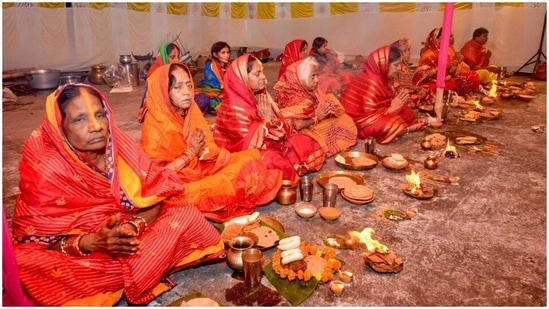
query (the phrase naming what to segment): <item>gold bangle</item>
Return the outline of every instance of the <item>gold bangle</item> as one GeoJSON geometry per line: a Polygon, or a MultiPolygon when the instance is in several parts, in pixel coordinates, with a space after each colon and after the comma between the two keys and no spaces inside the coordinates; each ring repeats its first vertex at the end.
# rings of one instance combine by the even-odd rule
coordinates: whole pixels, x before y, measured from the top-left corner
{"type": "Polygon", "coordinates": [[[66,236],[62,238],[60,244],[60,249],[63,254],[68,255],[66,251],[66,236]]]}

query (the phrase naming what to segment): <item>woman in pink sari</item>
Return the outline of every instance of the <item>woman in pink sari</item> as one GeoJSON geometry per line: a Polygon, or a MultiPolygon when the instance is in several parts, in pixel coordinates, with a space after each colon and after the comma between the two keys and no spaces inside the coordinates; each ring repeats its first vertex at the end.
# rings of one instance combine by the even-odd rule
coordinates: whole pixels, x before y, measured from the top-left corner
{"type": "Polygon", "coordinates": [[[358,138],[375,137],[377,142],[381,144],[387,144],[398,139],[398,136],[408,132],[425,128],[425,123],[416,121],[414,113],[408,105],[409,96],[406,90],[402,89],[397,91],[392,84],[396,72],[400,70],[401,62],[401,52],[397,47],[383,46],[373,51],[368,57],[364,66],[364,71],[355,77],[341,95],[340,101],[347,113],[354,121],[358,129],[358,138]]]}
{"type": "Polygon", "coordinates": [[[320,170],[326,159],[326,154],[315,140],[307,135],[296,132],[282,115],[278,107],[266,89],[266,79],[261,61],[253,56],[246,54],[233,61],[225,76],[226,90],[226,100],[221,106],[215,124],[214,139],[218,146],[223,147],[232,152],[248,149],[259,149],[268,168],[276,168],[283,171],[283,179],[297,183],[301,175],[320,170]]]}
{"type": "Polygon", "coordinates": [[[299,61],[301,59],[305,58],[308,54],[308,44],[306,40],[296,39],[286,44],[282,57],[282,62],[281,66],[279,70],[278,78],[280,79],[285,72],[288,66],[295,62],[299,61]]]}

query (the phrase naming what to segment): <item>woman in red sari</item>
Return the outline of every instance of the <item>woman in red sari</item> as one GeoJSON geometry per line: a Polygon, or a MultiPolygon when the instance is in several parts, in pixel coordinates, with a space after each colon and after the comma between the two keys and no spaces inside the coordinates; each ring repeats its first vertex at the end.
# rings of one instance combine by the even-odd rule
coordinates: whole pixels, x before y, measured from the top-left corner
{"type": "Polygon", "coordinates": [[[231,153],[226,149],[216,145],[210,128],[194,99],[194,90],[191,72],[183,63],[161,66],[150,78],[146,104],[147,111],[142,129],[141,146],[149,156],[168,168],[176,170],[183,183],[185,200],[196,206],[207,218],[215,221],[222,222],[235,217],[252,213],[256,206],[266,204],[274,199],[282,181],[282,173],[274,169],[268,169],[262,160],[260,152],[254,148],[231,153]]]}
{"type": "Polygon", "coordinates": [[[290,120],[295,130],[308,135],[315,139],[322,147],[328,157],[348,149],[357,143],[357,129],[352,120],[345,112],[338,99],[332,93],[326,94],[321,92],[318,88],[318,63],[314,57],[308,57],[289,66],[285,73],[274,86],[275,100],[280,108],[282,114],[285,119],[290,120]]]}
{"type": "Polygon", "coordinates": [[[308,44],[306,40],[301,39],[297,39],[290,42],[285,46],[282,57],[282,62],[281,66],[279,70],[278,78],[280,79],[286,71],[287,67],[293,63],[298,61],[304,58],[308,55],[309,50],[308,49],[308,44]]]}
{"type": "Polygon", "coordinates": [[[401,52],[397,47],[383,46],[373,51],[366,60],[363,71],[356,76],[342,93],[340,101],[347,113],[354,121],[358,129],[358,138],[374,137],[379,144],[387,144],[397,139],[401,134],[425,128],[425,123],[416,121],[413,110],[408,105],[409,95],[405,89],[395,90],[393,83],[394,76],[401,66],[401,52]]]}
{"type": "Polygon", "coordinates": [[[40,127],[33,132],[24,144],[20,166],[20,194],[17,198],[13,220],[14,249],[24,287],[30,296],[40,305],[53,306],[113,306],[123,297],[131,304],[146,304],[160,294],[172,288],[176,283],[166,275],[201,262],[216,260],[224,253],[224,246],[218,232],[197,209],[180,198],[183,188],[174,172],[153,164],[132,138],[115,126],[111,110],[106,99],[97,89],[85,84],[64,85],[48,97],[46,105],[46,118],[40,127]]]}
{"type": "Polygon", "coordinates": [[[349,83],[354,76],[353,73],[341,71],[343,65],[333,50],[328,49],[328,41],[322,37],[318,37],[314,39],[310,53],[310,55],[315,57],[319,63],[319,74],[318,72],[319,83],[318,88],[325,93],[332,93],[339,96],[343,90],[349,83]]]}
{"type": "MultiPolygon", "coordinates": [[[[476,71],[472,70],[462,61],[462,57],[456,53],[453,44],[453,34],[450,39],[450,45],[448,51],[448,58],[446,71],[445,90],[450,90],[455,91],[458,95],[463,96],[471,92],[479,89],[480,84],[479,77],[476,71]]],[[[440,44],[440,36],[442,32],[442,28],[436,28],[431,31],[426,40],[425,46],[421,54],[418,66],[412,80],[415,85],[425,85],[429,87],[432,93],[436,93],[436,82],[440,44]]]]}
{"type": "Polygon", "coordinates": [[[278,107],[266,90],[266,79],[261,61],[253,56],[246,54],[236,59],[231,65],[225,76],[225,84],[230,85],[226,90],[226,101],[221,107],[216,119],[214,135],[215,142],[220,146],[228,149],[233,152],[248,149],[259,149],[263,160],[269,168],[276,168],[283,171],[283,179],[297,183],[301,175],[320,170],[326,160],[326,156],[320,145],[311,137],[297,132],[291,127],[290,123],[283,118],[278,107]]]}

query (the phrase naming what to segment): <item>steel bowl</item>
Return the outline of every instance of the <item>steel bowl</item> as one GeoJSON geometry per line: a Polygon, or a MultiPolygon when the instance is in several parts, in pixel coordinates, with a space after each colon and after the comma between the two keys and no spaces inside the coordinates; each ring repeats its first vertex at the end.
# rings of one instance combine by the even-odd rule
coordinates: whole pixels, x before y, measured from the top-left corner
{"type": "Polygon", "coordinates": [[[50,89],[55,88],[59,86],[59,81],[60,71],[51,69],[43,69],[39,70],[34,70],[29,72],[25,74],[26,78],[33,89],[50,89]]]}
{"type": "Polygon", "coordinates": [[[132,59],[131,55],[120,55],[119,62],[122,64],[128,64],[132,63],[132,59]]]}

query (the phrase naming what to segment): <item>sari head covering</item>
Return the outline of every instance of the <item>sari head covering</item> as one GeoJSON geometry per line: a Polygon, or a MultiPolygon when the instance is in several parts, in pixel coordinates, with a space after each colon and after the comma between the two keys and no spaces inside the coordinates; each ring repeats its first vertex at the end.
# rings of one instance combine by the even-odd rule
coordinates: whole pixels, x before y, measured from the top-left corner
{"type": "MultiPolygon", "coordinates": [[[[225,76],[225,83],[231,86],[226,88],[226,101],[222,104],[216,119],[214,137],[217,144],[232,151],[240,151],[246,149],[257,149],[261,151],[263,160],[269,168],[276,168],[283,171],[283,179],[297,183],[300,176],[312,171],[320,170],[325,161],[325,154],[320,145],[307,135],[295,132],[287,121],[283,118],[279,108],[265,88],[260,92],[265,94],[272,110],[274,123],[268,126],[257,113],[257,99],[249,86],[248,69],[248,63],[250,55],[246,54],[233,61],[225,76]]],[[[262,65],[260,61],[255,59],[259,65],[262,65]]]]}
{"type": "Polygon", "coordinates": [[[211,226],[197,210],[181,198],[183,187],[179,182],[176,173],[154,164],[139,147],[132,137],[120,130],[115,124],[110,107],[104,95],[92,86],[83,84],[61,86],[47,98],[45,119],[39,128],[33,131],[24,144],[19,168],[21,177],[20,184],[21,193],[17,198],[13,220],[13,238],[22,281],[27,291],[39,304],[53,306],[67,305],[80,306],[115,305],[124,293],[128,302],[134,304],[145,304],[174,286],[167,274],[189,266],[203,258],[216,257],[223,253],[223,244],[216,229],[211,226]],[[107,118],[109,135],[106,150],[106,171],[102,170],[71,146],[62,129],[62,114],[58,101],[60,95],[67,87],[80,87],[81,96],[87,95],[86,88],[98,93],[107,118]],[[113,257],[99,250],[87,256],[70,256],[49,248],[67,235],[79,235],[98,232],[116,215],[120,215],[121,223],[130,220],[139,208],[159,206],[160,212],[147,231],[139,235],[141,254],[128,257],[113,257]]]}
{"type": "Polygon", "coordinates": [[[147,94],[147,104],[148,112],[142,128],[141,144],[146,153],[154,160],[167,164],[184,154],[188,150],[187,139],[194,130],[203,130],[205,142],[202,152],[193,157],[189,163],[177,172],[184,185],[184,197],[201,211],[207,218],[219,222],[223,222],[235,217],[252,213],[257,205],[263,205],[274,199],[282,180],[282,173],[274,169],[268,169],[262,160],[260,152],[254,149],[230,153],[227,149],[218,146],[214,141],[210,126],[192,97],[193,93],[191,88],[191,104],[184,117],[179,113],[171,102],[170,95],[169,82],[173,69],[183,69],[189,76],[192,84],[192,76],[189,69],[186,65],[179,63],[162,66],[150,77],[149,86],[147,94]]]}
{"type": "Polygon", "coordinates": [[[391,47],[396,47],[403,51],[407,48],[411,48],[411,40],[408,38],[402,38],[396,41],[391,44],[391,47]]]}
{"type": "MultiPolygon", "coordinates": [[[[452,44],[450,44],[448,50],[448,54],[443,56],[447,58],[447,65],[445,75],[451,77],[445,81],[445,89],[456,91],[460,97],[472,91],[477,90],[480,84],[479,77],[476,71],[472,71],[458,56],[452,44]],[[455,70],[450,70],[455,67],[455,70]]],[[[414,85],[430,84],[431,90],[436,91],[435,79],[438,68],[438,60],[440,56],[440,36],[443,28],[434,28],[429,34],[426,39],[424,48],[417,68],[413,76],[412,81],[414,85]]]]}
{"type": "Polygon", "coordinates": [[[387,112],[395,95],[395,91],[393,88],[393,79],[388,77],[389,65],[389,55],[391,46],[387,45],[374,50],[366,59],[363,72],[359,73],[343,92],[340,99],[341,103],[344,107],[347,114],[352,117],[358,129],[360,139],[373,135],[380,144],[386,144],[394,140],[407,126],[415,121],[415,117],[411,108],[404,106],[399,114],[387,115],[387,112]]]}
{"type": "MultiPolygon", "coordinates": [[[[150,76],[150,84],[155,86],[149,86],[147,92],[147,97],[145,107],[148,112],[144,121],[147,124],[142,127],[141,144],[149,156],[164,163],[169,163],[184,153],[187,149],[186,138],[193,131],[198,129],[202,130],[209,127],[200,109],[194,100],[194,92],[190,92],[191,100],[191,104],[184,118],[178,113],[176,108],[171,102],[169,91],[169,85],[170,71],[173,66],[177,65],[189,74],[190,81],[194,89],[194,84],[190,70],[186,65],[180,63],[161,66],[157,71],[159,72],[150,76]]],[[[215,143],[210,130],[205,130],[205,152],[201,154],[205,160],[218,156],[220,152],[220,148],[215,143]]],[[[190,165],[197,165],[196,159],[190,165]]]]}
{"type": "Polygon", "coordinates": [[[289,66],[285,73],[274,86],[275,96],[276,101],[280,107],[282,115],[287,119],[309,119],[315,116],[315,110],[322,104],[328,104],[332,106],[337,106],[335,114],[329,117],[323,119],[316,124],[308,128],[301,129],[300,132],[310,136],[318,142],[326,153],[327,156],[331,156],[339,152],[347,149],[356,144],[357,140],[357,130],[351,118],[345,113],[343,108],[337,99],[333,94],[324,93],[315,85],[311,84],[311,76],[317,72],[318,66],[317,60],[311,56],[307,57],[289,66]]]}
{"type": "Polygon", "coordinates": [[[299,61],[301,58],[301,48],[302,44],[307,41],[301,39],[296,39],[286,44],[283,52],[282,59],[282,63],[279,71],[278,78],[280,79],[286,70],[288,66],[295,62],[299,61]]]}

